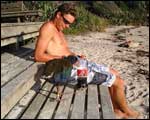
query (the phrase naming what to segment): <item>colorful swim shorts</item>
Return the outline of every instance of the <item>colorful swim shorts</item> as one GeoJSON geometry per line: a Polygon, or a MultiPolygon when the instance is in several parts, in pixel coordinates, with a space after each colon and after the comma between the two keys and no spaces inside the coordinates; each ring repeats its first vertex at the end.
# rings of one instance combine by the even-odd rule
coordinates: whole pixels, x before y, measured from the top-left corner
{"type": "MultiPolygon", "coordinates": [[[[114,82],[116,78],[116,76],[109,71],[109,67],[108,67],[104,65],[97,64],[95,63],[79,57],[77,57],[77,61],[81,64],[86,62],[87,63],[86,66],[88,70],[87,83],[88,84],[101,84],[106,86],[111,87],[114,82]]],[[[48,68],[49,65],[49,68],[53,68],[55,71],[53,72],[55,72],[53,76],[55,82],[60,83],[73,82],[77,82],[77,77],[78,79],[77,72],[78,67],[74,64],[73,65],[71,64],[75,62],[68,63],[68,61],[60,60],[55,60],[51,62],[46,64],[48,68]]],[[[46,73],[48,73],[47,76],[49,73],[49,72],[46,73]]],[[[66,58],[65,60],[67,60],[66,58]]],[[[47,68],[47,72],[48,70],[47,68]]],[[[69,60],[70,62],[70,59],[69,60]]]]}

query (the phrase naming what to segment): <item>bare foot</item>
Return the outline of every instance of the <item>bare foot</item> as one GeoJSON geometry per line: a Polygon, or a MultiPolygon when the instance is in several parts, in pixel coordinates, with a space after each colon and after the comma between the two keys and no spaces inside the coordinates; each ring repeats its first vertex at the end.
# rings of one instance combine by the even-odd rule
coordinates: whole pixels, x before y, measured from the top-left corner
{"type": "Polygon", "coordinates": [[[132,110],[128,113],[127,114],[129,118],[134,118],[135,118],[135,119],[139,117],[140,115],[140,113],[136,111],[132,110]]]}
{"type": "Polygon", "coordinates": [[[127,115],[120,110],[118,109],[114,109],[115,115],[116,115],[116,119],[127,119],[129,117],[127,115]]]}

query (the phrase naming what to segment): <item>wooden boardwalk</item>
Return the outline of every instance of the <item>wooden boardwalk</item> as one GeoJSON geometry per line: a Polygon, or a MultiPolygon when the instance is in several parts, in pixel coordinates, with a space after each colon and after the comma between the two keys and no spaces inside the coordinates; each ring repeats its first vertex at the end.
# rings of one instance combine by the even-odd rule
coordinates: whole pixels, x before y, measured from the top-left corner
{"type": "Polygon", "coordinates": [[[111,101],[107,87],[99,85],[88,85],[87,89],[81,89],[77,90],[74,84],[69,83],[65,85],[61,86],[62,95],[60,101],[56,101],[56,87],[50,82],[40,78],[43,72],[44,64],[40,63],[36,63],[33,59],[31,59],[34,53],[35,43],[32,43],[25,46],[22,46],[19,50],[14,52],[10,50],[1,54],[1,118],[6,119],[36,119],[34,118],[41,119],[39,118],[48,119],[58,119],[62,118],[67,119],[115,119],[111,101]]]}
{"type": "Polygon", "coordinates": [[[72,119],[74,118],[79,119],[98,119],[115,118],[114,115],[110,98],[107,87],[99,85],[88,85],[87,89],[82,89],[76,90],[75,84],[68,84],[60,87],[63,94],[60,102],[56,100],[56,87],[51,83],[45,80],[40,79],[40,74],[36,72],[39,64],[36,63],[27,59],[32,54],[33,51],[29,49],[21,56],[22,57],[15,60],[14,56],[10,56],[10,54],[6,54],[4,58],[2,55],[2,71],[1,92],[2,90],[1,101],[2,111],[1,115],[5,118],[11,118],[11,113],[15,108],[19,102],[24,100],[23,105],[19,105],[21,110],[14,115],[16,115],[15,119],[31,119],[38,118],[49,119],[53,118],[55,119],[59,118],[72,119]],[[32,97],[27,97],[26,95],[29,91],[32,93],[32,97]],[[9,66],[10,72],[9,69],[6,73],[6,67],[9,66]],[[23,100],[23,98],[25,95],[27,99],[23,100]],[[37,74],[38,74],[38,77],[33,77],[37,74]],[[31,53],[28,55],[29,50],[31,53]],[[7,58],[10,57],[9,61],[7,58]],[[26,59],[27,60],[21,60],[26,59]],[[7,66],[6,64],[7,61],[7,66]]]}
{"type": "MultiPolygon", "coordinates": [[[[61,90],[62,94],[60,102],[56,100],[56,89],[55,85],[51,84],[50,82],[44,81],[44,82],[39,90],[39,91],[36,92],[32,98],[26,105],[18,114],[16,118],[19,119],[108,119],[113,118],[115,119],[113,112],[111,103],[107,87],[96,85],[90,85],[86,88],[81,89],[77,90],[76,89],[75,85],[69,84],[61,86],[61,90]]],[[[4,118],[8,118],[7,116],[4,118]]]]}

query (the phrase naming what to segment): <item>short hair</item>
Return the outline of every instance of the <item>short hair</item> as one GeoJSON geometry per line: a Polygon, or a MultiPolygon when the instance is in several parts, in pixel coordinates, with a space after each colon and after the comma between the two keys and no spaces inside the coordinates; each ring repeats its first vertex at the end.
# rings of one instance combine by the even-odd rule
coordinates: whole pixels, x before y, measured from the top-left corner
{"type": "Polygon", "coordinates": [[[65,3],[61,4],[60,6],[58,6],[57,10],[54,15],[54,19],[56,15],[59,11],[60,12],[63,14],[70,14],[75,17],[76,17],[76,11],[75,4],[69,3],[65,3]]]}

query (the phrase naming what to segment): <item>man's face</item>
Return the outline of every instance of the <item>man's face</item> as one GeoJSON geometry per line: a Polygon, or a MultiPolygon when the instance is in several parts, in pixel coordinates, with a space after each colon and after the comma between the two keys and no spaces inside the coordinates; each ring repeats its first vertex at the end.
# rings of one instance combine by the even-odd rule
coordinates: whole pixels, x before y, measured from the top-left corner
{"type": "Polygon", "coordinates": [[[60,14],[60,21],[59,28],[61,31],[66,28],[70,28],[68,27],[75,21],[75,17],[70,14],[60,14]]]}

